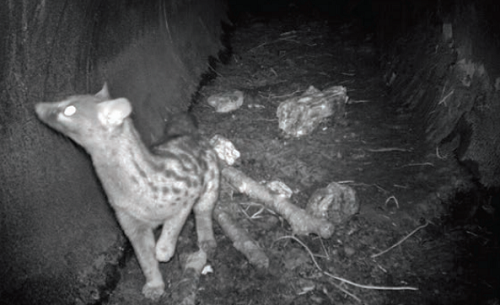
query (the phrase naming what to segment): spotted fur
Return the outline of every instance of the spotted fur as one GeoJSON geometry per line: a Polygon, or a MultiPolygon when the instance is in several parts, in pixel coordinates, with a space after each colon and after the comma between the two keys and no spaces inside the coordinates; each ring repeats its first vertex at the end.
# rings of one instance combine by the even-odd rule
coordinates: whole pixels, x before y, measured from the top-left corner
{"type": "Polygon", "coordinates": [[[218,196],[219,182],[219,171],[216,154],[209,145],[196,131],[196,125],[188,124],[180,129],[173,129],[175,134],[166,138],[168,140],[150,149],[144,145],[130,118],[132,110],[130,102],[126,98],[111,99],[106,84],[103,89],[95,95],[86,95],[72,96],[60,102],[36,104],[35,110],[41,121],[72,139],[86,149],[92,158],[93,164],[123,230],[131,242],[146,279],[142,292],[148,298],[156,300],[164,293],[164,284],[159,268],[159,262],[169,261],[174,253],[178,236],[189,213],[193,210],[195,214],[199,248],[209,252],[216,247],[212,225],[212,212],[218,196]],[[162,233],[156,242],[152,230],[162,225],[162,233]]]}

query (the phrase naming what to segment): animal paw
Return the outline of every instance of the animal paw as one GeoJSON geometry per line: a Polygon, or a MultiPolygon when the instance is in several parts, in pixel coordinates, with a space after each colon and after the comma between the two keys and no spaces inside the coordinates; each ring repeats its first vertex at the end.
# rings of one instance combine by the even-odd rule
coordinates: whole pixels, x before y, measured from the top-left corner
{"type": "Polygon", "coordinates": [[[215,240],[204,240],[206,241],[201,241],[199,245],[200,249],[201,249],[209,256],[211,256],[214,252],[216,248],[217,245],[215,240]]]}
{"type": "Polygon", "coordinates": [[[146,283],[143,287],[142,292],[145,297],[154,301],[155,301],[159,300],[164,293],[164,284],[165,283],[162,282],[158,283],[146,283]]]}
{"type": "Polygon", "coordinates": [[[174,254],[174,252],[175,248],[171,247],[163,247],[159,245],[161,244],[157,244],[156,249],[156,259],[161,262],[166,262],[170,260],[174,254]]]}

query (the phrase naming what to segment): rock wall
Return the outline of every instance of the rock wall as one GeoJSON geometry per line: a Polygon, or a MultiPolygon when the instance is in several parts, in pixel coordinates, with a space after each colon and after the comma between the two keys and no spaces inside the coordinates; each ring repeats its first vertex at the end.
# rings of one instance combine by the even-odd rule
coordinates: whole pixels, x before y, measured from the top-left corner
{"type": "Polygon", "coordinates": [[[390,88],[393,102],[399,104],[402,112],[412,113],[415,120],[424,130],[429,143],[440,157],[455,157],[467,167],[481,185],[490,188],[500,188],[500,61],[497,55],[500,49],[497,33],[499,29],[498,21],[499,9],[495,1],[472,2],[468,1],[446,1],[429,11],[417,25],[393,43],[388,49],[386,60],[386,83],[390,88]]]}
{"type": "Polygon", "coordinates": [[[0,65],[1,69],[0,140],[0,267],[2,278],[0,298],[2,304],[88,304],[101,302],[117,280],[117,267],[122,256],[125,240],[97,180],[89,158],[84,151],[69,140],[44,126],[35,117],[33,105],[41,101],[54,101],[68,95],[98,92],[104,82],[108,82],[112,96],[130,98],[134,107],[134,120],[145,142],[152,143],[162,135],[165,121],[171,113],[186,110],[204,72],[208,69],[208,56],[216,56],[221,49],[222,23],[225,19],[226,11],[223,1],[215,0],[98,1],[92,0],[48,1],[19,1],[3,0],[0,6],[0,65]]]}

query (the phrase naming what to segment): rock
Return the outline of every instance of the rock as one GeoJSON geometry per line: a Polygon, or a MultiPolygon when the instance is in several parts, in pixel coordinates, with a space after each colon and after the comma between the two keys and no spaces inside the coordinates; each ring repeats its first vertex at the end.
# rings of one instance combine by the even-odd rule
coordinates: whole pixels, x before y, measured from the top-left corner
{"type": "Polygon", "coordinates": [[[233,111],[239,108],[243,105],[244,95],[242,91],[236,90],[235,91],[212,95],[207,99],[207,103],[214,108],[215,108],[216,112],[225,113],[233,111]]]}
{"type": "Polygon", "coordinates": [[[311,85],[301,96],[292,98],[285,101],[280,104],[277,110],[277,114],[279,121],[279,127],[283,130],[285,134],[294,137],[300,137],[310,133],[326,118],[335,115],[336,118],[344,116],[345,103],[347,102],[348,98],[346,94],[346,88],[342,86],[334,86],[321,91],[311,85]]]}
{"type": "Polygon", "coordinates": [[[351,187],[332,182],[327,187],[316,190],[310,198],[307,204],[306,209],[307,212],[312,215],[319,218],[325,219],[334,224],[339,224],[344,222],[359,211],[359,203],[356,197],[356,193],[351,187]]]}

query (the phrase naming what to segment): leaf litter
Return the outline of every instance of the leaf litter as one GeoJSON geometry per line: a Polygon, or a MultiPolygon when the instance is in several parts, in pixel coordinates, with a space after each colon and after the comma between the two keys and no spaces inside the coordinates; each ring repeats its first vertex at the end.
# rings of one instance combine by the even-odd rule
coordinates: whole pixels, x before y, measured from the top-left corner
{"type": "MultiPolygon", "coordinates": [[[[217,77],[201,89],[198,101],[192,108],[192,113],[198,118],[200,129],[206,137],[220,135],[232,142],[241,155],[231,169],[256,181],[281,181],[292,190],[291,202],[302,210],[315,191],[333,182],[354,188],[360,205],[359,213],[336,225],[332,236],[324,239],[314,234],[295,236],[289,222],[270,208],[224,181],[219,201],[230,202],[230,211],[215,212],[217,218],[230,218],[229,226],[238,227],[245,242],[236,246],[219,225],[215,225],[218,246],[215,255],[207,259],[212,271],[196,278],[196,304],[399,304],[452,303],[470,300],[479,283],[464,281],[465,277],[475,273],[468,255],[468,249],[488,239],[488,234],[477,225],[465,226],[444,221],[449,214],[446,204],[454,198],[456,192],[470,188],[468,177],[452,158],[442,158],[423,142],[422,125],[396,112],[397,105],[391,105],[386,95],[373,44],[370,40],[363,40],[339,24],[313,20],[306,23],[285,19],[269,20],[267,26],[249,24],[235,28],[231,42],[233,53],[230,62],[217,68],[217,77]],[[349,97],[342,120],[325,118],[310,134],[297,138],[289,137],[280,130],[276,113],[280,103],[287,99],[299,96],[311,86],[321,89],[344,85],[349,97]],[[206,102],[208,97],[236,90],[243,92],[245,101],[241,107],[226,113],[217,113],[206,102]],[[237,249],[246,247],[258,254],[258,259],[251,261],[237,249]]],[[[182,278],[182,254],[196,251],[193,219],[187,221],[179,240],[177,254],[171,262],[162,265],[162,272],[169,285],[167,291],[176,289],[182,278]]],[[[110,299],[109,304],[150,304],[132,291],[139,289],[142,278],[135,259],[131,258],[122,274],[121,282],[110,299]]],[[[172,295],[166,295],[160,303],[172,303],[172,295]]]]}

